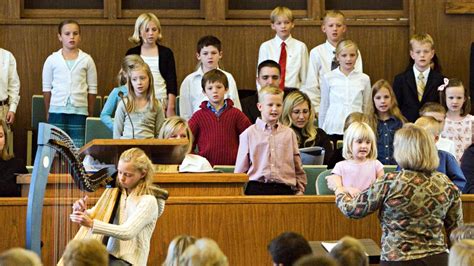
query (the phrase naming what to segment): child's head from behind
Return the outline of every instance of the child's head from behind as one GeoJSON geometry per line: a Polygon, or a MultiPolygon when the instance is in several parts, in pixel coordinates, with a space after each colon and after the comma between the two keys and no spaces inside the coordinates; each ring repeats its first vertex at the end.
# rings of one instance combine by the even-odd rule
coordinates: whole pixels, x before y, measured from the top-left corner
{"type": "Polygon", "coordinates": [[[210,35],[202,37],[198,40],[196,54],[198,60],[199,60],[201,65],[206,71],[208,70],[217,68],[219,65],[219,61],[222,57],[221,42],[217,37],[210,35]]]}
{"type": "Polygon", "coordinates": [[[374,83],[372,87],[372,93],[373,107],[377,114],[379,116],[383,114],[387,114],[391,116],[396,116],[397,118],[402,116],[400,111],[398,105],[395,94],[389,82],[383,79],[381,79],[374,83]]]}
{"type": "Polygon", "coordinates": [[[109,256],[105,246],[101,242],[96,239],[91,238],[89,239],[75,239],[70,241],[67,245],[64,252],[63,257],[64,266],[90,266],[88,265],[108,266],[109,256]]]}
{"type": "Polygon", "coordinates": [[[188,146],[184,147],[186,151],[186,154],[190,153],[192,148],[193,139],[193,135],[191,130],[188,125],[187,121],[183,118],[176,116],[166,118],[162,126],[158,135],[158,139],[188,139],[189,141],[188,146]]]}
{"type": "Polygon", "coordinates": [[[19,265],[26,266],[41,266],[43,265],[38,255],[32,251],[17,247],[18,248],[12,248],[5,251],[0,254],[0,265],[5,266],[15,266],[19,265]]]}
{"type": "Polygon", "coordinates": [[[272,86],[266,86],[259,91],[258,96],[258,100],[257,107],[261,114],[261,118],[264,122],[272,125],[277,123],[282,112],[283,100],[283,92],[278,87],[272,86]]]}
{"type": "Polygon", "coordinates": [[[472,239],[464,239],[454,244],[451,248],[449,254],[449,265],[460,266],[470,266],[474,265],[474,240],[472,239]]]}
{"type": "Polygon", "coordinates": [[[434,102],[427,102],[420,108],[419,113],[420,116],[426,116],[435,118],[437,121],[442,122],[444,123],[446,116],[446,110],[441,104],[434,102]]]}
{"type": "Polygon", "coordinates": [[[117,168],[118,172],[117,179],[119,186],[127,190],[128,192],[135,191],[137,195],[150,194],[148,189],[151,187],[153,181],[154,171],[153,165],[151,161],[142,149],[136,148],[132,148],[123,152],[120,157],[117,168]]]}
{"type": "Polygon", "coordinates": [[[368,258],[365,250],[361,243],[356,239],[352,237],[346,236],[339,240],[336,246],[330,251],[329,255],[338,261],[340,265],[351,266],[368,266],[369,264],[368,258]]]}
{"type": "Polygon", "coordinates": [[[422,128],[411,123],[407,123],[400,129],[396,131],[394,139],[394,151],[393,155],[398,165],[403,169],[405,169],[420,172],[430,173],[436,170],[439,164],[438,152],[435,146],[434,139],[422,128]]]}
{"type": "Polygon", "coordinates": [[[419,126],[425,130],[432,136],[435,141],[435,143],[438,139],[440,134],[443,129],[443,123],[436,120],[435,118],[426,116],[422,116],[415,121],[415,125],[419,126]]]}
{"type": "Polygon", "coordinates": [[[463,84],[459,79],[454,78],[450,79],[445,79],[445,84],[439,87],[440,92],[440,96],[441,104],[450,112],[457,113],[461,116],[465,116],[470,113],[471,108],[471,104],[470,100],[469,91],[463,84]]]}
{"type": "Polygon", "coordinates": [[[270,17],[271,21],[271,28],[275,31],[277,35],[280,39],[285,40],[289,37],[294,26],[294,20],[292,12],[289,8],[282,6],[277,6],[271,13],[270,17]]]}
{"type": "Polygon", "coordinates": [[[369,123],[369,118],[366,114],[359,112],[353,112],[346,117],[344,124],[344,131],[347,130],[347,129],[350,125],[351,124],[355,122],[360,122],[369,123]]]}
{"type": "Polygon", "coordinates": [[[158,18],[152,13],[142,13],[136,20],[133,35],[128,40],[133,43],[138,45],[147,44],[151,44],[156,43],[162,39],[162,31],[160,22],[158,18]]]}
{"type": "Polygon", "coordinates": [[[371,127],[367,123],[361,122],[352,122],[344,133],[343,142],[343,147],[342,154],[345,159],[350,160],[358,160],[363,161],[367,159],[373,160],[377,158],[376,139],[375,135],[371,127]]]}
{"type": "Polygon", "coordinates": [[[179,264],[179,260],[186,249],[189,246],[195,243],[196,242],[196,238],[192,236],[186,235],[178,235],[169,244],[167,256],[164,263],[163,262],[162,266],[178,266],[179,264]]]}
{"type": "Polygon", "coordinates": [[[354,41],[350,40],[343,40],[338,43],[336,47],[335,56],[342,72],[348,72],[352,71],[355,67],[355,63],[357,59],[358,55],[358,47],[356,43],[354,41]]]}
{"type": "Polygon", "coordinates": [[[78,49],[78,46],[81,40],[80,35],[80,27],[77,21],[73,20],[63,20],[58,26],[58,38],[59,40],[62,44],[63,48],[69,50],[73,50],[78,49]]]}
{"type": "Polygon", "coordinates": [[[474,223],[466,223],[460,226],[459,226],[452,231],[449,237],[450,237],[451,244],[453,244],[461,240],[465,239],[469,239],[474,240],[474,223]]]}
{"type": "Polygon", "coordinates": [[[325,13],[321,27],[322,30],[326,35],[328,41],[335,46],[339,42],[341,41],[346,30],[345,19],[344,15],[341,11],[337,10],[329,10],[325,13]]]}
{"type": "Polygon", "coordinates": [[[122,61],[121,68],[119,71],[117,79],[120,86],[127,84],[128,75],[129,71],[133,69],[136,64],[143,64],[145,63],[142,58],[138,55],[128,55],[124,57],[122,61]]]}
{"type": "Polygon", "coordinates": [[[272,60],[265,60],[260,63],[257,68],[257,82],[260,86],[261,88],[270,85],[278,87],[280,82],[281,73],[281,69],[280,65],[276,62],[272,60]]]}
{"type": "Polygon", "coordinates": [[[296,127],[300,129],[306,129],[307,132],[310,127],[313,127],[314,113],[311,102],[308,96],[304,93],[298,90],[296,90],[288,94],[285,98],[283,106],[283,112],[281,120],[284,125],[296,127]]]}
{"type": "Polygon", "coordinates": [[[221,250],[218,245],[214,240],[207,238],[202,238],[195,241],[195,243],[187,247],[184,251],[179,261],[179,265],[188,266],[202,265],[203,266],[227,266],[228,262],[227,258],[221,250]]]}
{"type": "Polygon", "coordinates": [[[272,239],[268,246],[268,250],[272,258],[274,265],[290,266],[300,258],[308,254],[312,254],[312,250],[307,240],[301,235],[294,232],[285,232],[272,239]]]}
{"type": "Polygon", "coordinates": [[[421,72],[427,70],[431,65],[431,61],[433,57],[435,52],[434,47],[434,42],[432,37],[426,33],[421,34],[415,34],[411,36],[410,41],[410,55],[414,62],[416,68],[421,72]]]}
{"type": "Polygon", "coordinates": [[[228,91],[228,81],[227,77],[225,73],[217,69],[213,69],[205,73],[201,81],[201,85],[203,92],[207,97],[209,101],[214,107],[223,105],[225,96],[228,91]]]}

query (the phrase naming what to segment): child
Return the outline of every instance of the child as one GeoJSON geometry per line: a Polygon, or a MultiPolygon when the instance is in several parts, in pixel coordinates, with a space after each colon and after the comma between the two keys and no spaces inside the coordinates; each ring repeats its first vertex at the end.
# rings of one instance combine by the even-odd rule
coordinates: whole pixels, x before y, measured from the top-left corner
{"type": "Polygon", "coordinates": [[[375,134],[372,129],[367,123],[359,122],[354,122],[349,126],[344,135],[343,152],[343,156],[346,160],[336,164],[332,172],[333,175],[327,177],[329,189],[342,189],[354,196],[368,188],[376,179],[384,175],[383,165],[377,159],[377,154],[375,134]]]}
{"type": "MultiPolygon", "coordinates": [[[[459,165],[454,156],[447,152],[442,150],[438,150],[439,164],[436,171],[446,174],[453,183],[458,187],[462,192],[466,184],[466,179],[459,165]]],[[[431,117],[421,117],[416,120],[415,125],[419,126],[427,131],[433,138],[436,143],[443,128],[443,123],[438,121],[431,117]]]]}
{"type": "Polygon", "coordinates": [[[474,265],[474,239],[464,239],[456,243],[451,247],[449,255],[449,266],[469,266],[474,265]]]}
{"type": "Polygon", "coordinates": [[[438,86],[443,83],[443,78],[442,74],[431,69],[430,66],[434,53],[434,42],[431,36],[426,34],[414,34],[410,39],[410,55],[414,62],[413,66],[408,67],[404,72],[397,75],[394,80],[393,87],[401,112],[409,122],[414,122],[419,116],[419,110],[422,105],[428,102],[439,102],[439,96],[437,90],[438,86]]]}
{"type": "Polygon", "coordinates": [[[229,84],[225,73],[217,69],[208,71],[203,77],[201,85],[203,94],[207,96],[208,100],[201,103],[201,109],[194,113],[189,122],[189,126],[193,133],[195,139],[193,145],[198,147],[199,155],[204,157],[213,165],[234,165],[236,160],[237,153],[239,146],[239,135],[252,124],[243,112],[233,107],[233,101],[229,99],[224,99],[229,89],[229,84]]]}
{"type": "Polygon", "coordinates": [[[271,27],[276,33],[276,37],[261,44],[258,56],[258,64],[269,59],[279,63],[281,70],[280,89],[282,90],[286,87],[299,88],[305,82],[308,62],[308,53],[306,45],[302,42],[291,37],[291,31],[294,27],[294,20],[292,12],[288,7],[277,6],[270,14],[271,23],[271,27]]]}
{"type": "Polygon", "coordinates": [[[371,123],[370,124],[374,131],[377,132],[377,149],[378,155],[377,159],[384,165],[395,165],[397,164],[393,156],[393,141],[396,130],[402,127],[405,122],[407,121],[400,112],[395,95],[391,86],[386,80],[380,79],[372,87],[373,112],[370,116],[371,123]]]}
{"type": "Polygon", "coordinates": [[[11,132],[7,131],[8,127],[6,121],[0,118],[0,172],[2,177],[0,179],[0,197],[18,197],[21,195],[20,186],[18,185],[16,180],[17,174],[24,174],[28,173],[25,165],[21,159],[14,157],[12,153],[7,148],[8,141],[8,137],[11,132]]]}
{"type": "Polygon", "coordinates": [[[42,76],[43,80],[43,91],[47,121],[65,131],[72,139],[77,147],[81,147],[84,143],[85,131],[85,122],[88,115],[92,115],[97,91],[97,78],[96,67],[91,56],[85,53],[77,47],[81,41],[79,24],[73,20],[65,20],[58,25],[58,36],[59,40],[62,44],[62,48],[48,57],[44,63],[42,76]]]}
{"type": "Polygon", "coordinates": [[[444,85],[439,88],[440,92],[441,103],[447,111],[444,128],[441,134],[442,137],[452,140],[455,144],[455,156],[458,161],[459,162],[466,148],[474,142],[474,116],[470,115],[471,106],[468,89],[464,87],[462,82],[457,79],[446,79],[444,85]]]}
{"type": "Polygon", "coordinates": [[[109,255],[107,251],[105,246],[98,240],[93,238],[85,238],[83,239],[74,239],[69,242],[66,247],[64,251],[63,258],[63,262],[64,266],[78,266],[76,265],[84,266],[88,265],[103,266],[109,266],[109,255]]]}
{"type": "Polygon", "coordinates": [[[298,144],[295,133],[289,128],[278,122],[282,111],[283,99],[283,92],[278,87],[270,86],[262,88],[259,92],[259,101],[257,105],[262,117],[257,119],[255,124],[246,129],[240,136],[240,141],[235,169],[235,173],[247,173],[249,176],[249,181],[246,188],[245,194],[250,195],[303,195],[307,181],[306,175],[302,167],[301,159],[298,148],[298,144]]]}
{"type": "Polygon", "coordinates": [[[110,93],[106,102],[105,103],[100,115],[101,120],[113,133],[113,126],[114,122],[112,117],[116,110],[118,104],[121,100],[119,93],[121,92],[124,98],[128,94],[128,90],[126,85],[127,81],[128,71],[133,68],[135,64],[144,64],[143,58],[142,60],[140,56],[134,55],[129,55],[124,57],[122,61],[122,65],[118,75],[118,81],[119,87],[114,88],[110,93]]]}
{"type": "Polygon", "coordinates": [[[329,251],[329,256],[333,258],[339,262],[339,265],[350,266],[369,266],[369,260],[366,251],[364,247],[360,241],[354,238],[349,236],[345,236],[339,240],[337,244],[329,251]]]}
{"type": "Polygon", "coordinates": [[[155,99],[154,92],[153,77],[150,69],[147,64],[137,64],[129,72],[127,81],[128,93],[125,102],[119,102],[115,115],[113,135],[114,139],[146,139],[155,138],[158,134],[160,128],[164,120],[164,114],[160,102],[155,99]]]}
{"type": "Polygon", "coordinates": [[[308,241],[301,235],[297,233],[288,231],[282,233],[270,241],[268,245],[268,250],[272,258],[273,265],[286,266],[294,265],[293,263],[303,256],[308,255],[313,253],[312,249],[308,241]]]}
{"type": "MultiPolygon", "coordinates": [[[[201,89],[201,81],[204,74],[213,69],[219,68],[219,62],[222,57],[221,44],[220,40],[213,36],[204,36],[197,42],[197,52],[196,54],[197,58],[200,62],[197,70],[186,77],[183,81],[180,88],[180,115],[187,120],[189,120],[193,114],[199,109],[202,102],[207,100],[201,89]]],[[[220,69],[226,75],[229,82],[229,90],[225,98],[231,99],[237,109],[241,110],[241,105],[235,80],[231,74],[220,69]]]]}
{"type": "Polygon", "coordinates": [[[336,58],[339,63],[339,67],[330,72],[326,73],[323,77],[321,85],[321,104],[319,112],[319,125],[331,138],[334,143],[342,139],[343,131],[343,122],[348,115],[353,112],[359,112],[370,113],[371,109],[371,93],[370,80],[369,76],[355,69],[355,63],[357,59],[358,51],[358,47],[356,43],[350,40],[345,40],[338,43],[336,50],[336,58]]]}
{"type": "Polygon", "coordinates": [[[91,228],[92,233],[109,236],[107,247],[108,252],[120,260],[124,260],[133,265],[146,265],[150,247],[150,242],[157,220],[163,214],[166,197],[165,193],[153,185],[154,172],[152,163],[143,150],[137,148],[133,148],[123,152],[120,157],[117,168],[118,172],[117,180],[117,184],[121,191],[120,203],[118,207],[118,211],[113,224],[94,219],[90,216],[91,210],[87,208],[86,200],[87,196],[76,201],[73,205],[73,213],[69,216],[72,222],[91,228]]]}
{"type": "Polygon", "coordinates": [[[179,235],[173,239],[170,243],[168,249],[167,258],[166,256],[165,262],[163,262],[162,266],[177,266],[179,265],[179,261],[183,253],[186,249],[188,246],[192,245],[196,242],[196,238],[192,236],[186,235],[179,235]]]}
{"type": "Polygon", "coordinates": [[[177,265],[188,266],[200,265],[205,266],[227,266],[229,265],[227,257],[225,255],[214,240],[207,238],[201,238],[197,240],[196,239],[195,243],[186,248],[186,249],[181,256],[177,265]]]}
{"type": "MultiPolygon", "coordinates": [[[[442,123],[443,127],[444,127],[446,115],[446,110],[441,104],[434,102],[428,102],[423,105],[420,109],[419,113],[420,117],[426,116],[427,117],[432,117],[438,121],[442,123]]],[[[436,144],[437,149],[446,151],[450,153],[455,157],[455,145],[453,141],[442,137],[440,135],[436,144]]]]}
{"type": "Polygon", "coordinates": [[[177,81],[174,55],[171,49],[159,44],[162,38],[162,31],[160,22],[156,16],[152,13],[143,13],[137,18],[133,35],[128,40],[138,46],[132,48],[127,51],[126,55],[136,54],[141,56],[145,62],[149,65],[153,75],[155,93],[155,97],[160,101],[166,113],[167,117],[175,115],[175,103],[177,92],[177,81]]]}
{"type": "Polygon", "coordinates": [[[466,239],[474,239],[474,223],[464,223],[464,224],[454,229],[451,233],[449,237],[451,244],[453,244],[461,240],[466,239]]]}
{"type": "MultiPolygon", "coordinates": [[[[338,67],[337,62],[335,59],[335,52],[337,44],[342,40],[347,28],[344,15],[340,10],[328,10],[324,16],[322,26],[321,24],[321,29],[326,35],[326,42],[317,46],[310,51],[308,71],[306,77],[306,81],[301,90],[305,92],[310,98],[317,114],[319,112],[321,96],[320,86],[323,75],[338,67]]],[[[363,74],[362,59],[359,49],[358,54],[354,69],[363,74]]]]}

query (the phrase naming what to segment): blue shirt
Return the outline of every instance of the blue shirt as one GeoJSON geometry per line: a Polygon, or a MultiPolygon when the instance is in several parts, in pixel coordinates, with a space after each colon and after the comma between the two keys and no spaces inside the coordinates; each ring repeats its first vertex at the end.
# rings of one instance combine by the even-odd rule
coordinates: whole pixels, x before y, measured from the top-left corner
{"type": "Polygon", "coordinates": [[[393,156],[393,144],[395,132],[403,126],[403,123],[398,119],[394,117],[390,117],[390,118],[384,121],[378,119],[377,132],[377,151],[378,155],[377,159],[384,165],[395,165],[397,164],[393,156]]]}
{"type": "Polygon", "coordinates": [[[214,106],[213,107],[209,101],[207,103],[207,108],[208,108],[217,116],[215,117],[220,117],[220,116],[226,108],[227,106],[227,100],[224,100],[224,104],[222,108],[218,110],[216,110],[214,106]]]}
{"type": "Polygon", "coordinates": [[[118,96],[119,92],[122,92],[124,97],[128,94],[128,90],[126,85],[122,85],[122,86],[114,88],[109,95],[107,100],[105,103],[100,115],[100,119],[113,133],[113,127],[114,123],[112,117],[114,116],[119,100],[120,102],[120,97],[118,96]]]}
{"type": "Polygon", "coordinates": [[[447,175],[450,180],[461,190],[459,191],[463,191],[463,189],[466,184],[466,179],[457,161],[453,155],[447,152],[442,150],[438,150],[439,161],[440,161],[437,171],[438,171],[447,175]]]}

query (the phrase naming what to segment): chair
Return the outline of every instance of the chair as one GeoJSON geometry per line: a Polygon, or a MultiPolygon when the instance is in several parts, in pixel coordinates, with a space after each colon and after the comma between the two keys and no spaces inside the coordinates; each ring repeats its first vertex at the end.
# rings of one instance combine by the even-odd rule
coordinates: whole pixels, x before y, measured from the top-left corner
{"type": "Polygon", "coordinates": [[[113,132],[103,124],[99,117],[89,117],[86,119],[85,134],[85,143],[87,143],[93,140],[94,139],[112,139],[113,137],[113,132]]]}
{"type": "Polygon", "coordinates": [[[100,117],[100,115],[102,108],[102,97],[100,96],[96,96],[96,98],[94,102],[94,110],[92,116],[93,117],[100,117]]]}
{"type": "Polygon", "coordinates": [[[212,168],[214,168],[214,170],[221,171],[224,173],[234,173],[235,166],[233,165],[216,165],[212,168]]]}
{"type": "Polygon", "coordinates": [[[180,97],[179,94],[177,97],[176,95],[175,102],[175,110],[176,116],[179,116],[180,114],[180,109],[179,105],[180,97]]]}
{"type": "Polygon", "coordinates": [[[393,172],[397,170],[398,165],[385,165],[383,166],[384,170],[384,173],[393,172]]]}
{"type": "Polygon", "coordinates": [[[304,194],[307,195],[316,195],[316,180],[319,174],[324,171],[327,170],[327,165],[303,165],[303,168],[306,174],[307,178],[307,183],[306,188],[304,194]]]}
{"type": "Polygon", "coordinates": [[[324,161],[325,152],[324,148],[317,146],[312,146],[314,147],[301,148],[299,149],[302,162],[303,165],[322,165],[324,161]]]}
{"type": "Polygon", "coordinates": [[[326,176],[331,175],[332,169],[328,169],[319,174],[319,175],[316,180],[316,189],[317,195],[333,195],[334,193],[333,191],[329,189],[327,184],[326,177],[326,176]]]}
{"type": "Polygon", "coordinates": [[[338,140],[336,144],[336,149],[342,148],[343,146],[343,140],[338,140]]]}
{"type": "Polygon", "coordinates": [[[39,122],[46,122],[46,113],[44,103],[44,99],[43,95],[33,95],[32,98],[31,122],[31,128],[27,132],[27,152],[26,165],[32,165],[33,152],[33,147],[36,147],[34,140],[34,134],[36,134],[38,127],[39,122]]]}

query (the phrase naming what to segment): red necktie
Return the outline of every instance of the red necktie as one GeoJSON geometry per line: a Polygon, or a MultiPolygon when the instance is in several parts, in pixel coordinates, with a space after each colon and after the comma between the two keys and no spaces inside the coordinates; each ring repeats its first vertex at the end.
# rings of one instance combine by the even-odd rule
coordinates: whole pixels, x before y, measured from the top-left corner
{"type": "Polygon", "coordinates": [[[287,43],[283,42],[281,44],[281,51],[279,60],[279,64],[281,69],[281,78],[279,86],[281,90],[284,90],[285,84],[286,65],[287,59],[286,44],[287,43]]]}

